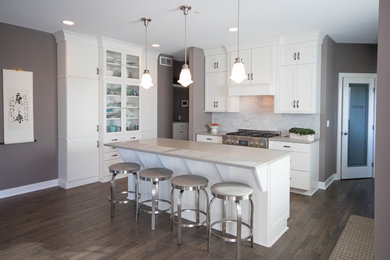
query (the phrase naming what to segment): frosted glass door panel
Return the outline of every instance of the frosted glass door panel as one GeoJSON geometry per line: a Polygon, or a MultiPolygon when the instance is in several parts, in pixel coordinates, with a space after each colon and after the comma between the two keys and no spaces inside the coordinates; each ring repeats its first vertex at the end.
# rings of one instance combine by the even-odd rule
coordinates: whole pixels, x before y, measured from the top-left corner
{"type": "Polygon", "coordinates": [[[139,79],[139,56],[136,56],[127,54],[126,57],[126,77],[132,79],[139,79]]]}
{"type": "Polygon", "coordinates": [[[114,77],[118,77],[119,79],[122,75],[122,71],[121,73],[122,67],[121,65],[122,63],[121,53],[107,50],[106,53],[106,76],[114,77]]]}
{"type": "Polygon", "coordinates": [[[348,146],[348,167],[352,167],[367,166],[367,158],[368,124],[368,106],[369,84],[358,84],[354,83],[349,85],[350,89],[349,116],[348,146]]]}
{"type": "Polygon", "coordinates": [[[139,130],[139,86],[135,85],[127,85],[126,88],[126,131],[130,131],[139,130]]]}
{"type": "Polygon", "coordinates": [[[121,130],[121,120],[122,96],[121,94],[122,88],[120,84],[115,84],[107,83],[106,86],[106,131],[109,132],[120,132],[121,130]]]}

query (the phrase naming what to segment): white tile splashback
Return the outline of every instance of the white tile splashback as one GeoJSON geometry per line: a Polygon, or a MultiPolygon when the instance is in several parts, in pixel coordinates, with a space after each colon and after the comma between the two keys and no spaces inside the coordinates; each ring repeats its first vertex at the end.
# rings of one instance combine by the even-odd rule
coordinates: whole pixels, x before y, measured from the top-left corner
{"type": "Polygon", "coordinates": [[[316,133],[315,137],[319,138],[320,130],[320,114],[312,115],[288,114],[277,114],[273,113],[274,109],[274,96],[242,96],[240,99],[240,112],[236,113],[212,113],[212,122],[221,124],[219,130],[231,132],[240,129],[272,130],[278,130],[282,131],[282,134],[288,134],[288,130],[292,127],[312,128],[316,133]]]}

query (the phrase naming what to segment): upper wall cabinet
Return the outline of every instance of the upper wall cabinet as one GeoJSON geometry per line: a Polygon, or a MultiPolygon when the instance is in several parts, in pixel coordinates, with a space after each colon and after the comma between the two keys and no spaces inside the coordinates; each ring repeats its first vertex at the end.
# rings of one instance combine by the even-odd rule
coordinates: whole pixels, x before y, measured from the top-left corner
{"type": "MultiPolygon", "coordinates": [[[[272,84],[275,80],[275,57],[276,51],[274,46],[269,47],[265,47],[240,50],[240,57],[245,67],[247,74],[247,78],[242,82],[238,84],[231,80],[230,79],[230,84],[233,85],[259,84],[272,84]]],[[[236,57],[238,52],[234,51],[230,53],[230,73],[236,57]]]]}
{"type": "Polygon", "coordinates": [[[220,55],[214,55],[206,56],[205,61],[206,68],[206,72],[222,72],[226,71],[226,55],[224,54],[220,55]]]}
{"type": "Polygon", "coordinates": [[[281,38],[281,56],[280,79],[279,87],[275,96],[275,113],[281,113],[312,114],[320,113],[320,95],[321,73],[321,49],[324,36],[321,32],[308,34],[296,35],[281,38]]]}

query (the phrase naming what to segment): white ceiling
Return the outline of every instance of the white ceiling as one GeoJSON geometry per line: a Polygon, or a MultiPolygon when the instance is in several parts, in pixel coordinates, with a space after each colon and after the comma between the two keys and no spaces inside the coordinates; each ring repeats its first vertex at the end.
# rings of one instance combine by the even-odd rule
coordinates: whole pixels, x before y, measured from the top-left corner
{"type": "MultiPolygon", "coordinates": [[[[184,46],[184,16],[179,6],[185,4],[189,4],[193,7],[188,16],[188,45],[203,48],[216,47],[222,45],[235,44],[237,34],[226,31],[230,27],[235,27],[237,19],[237,0],[0,0],[0,21],[6,23],[13,24],[52,33],[62,29],[94,35],[101,35],[142,45],[144,44],[144,30],[143,23],[138,20],[142,17],[151,17],[152,21],[149,26],[149,43],[160,43],[159,52],[175,55],[181,54],[184,46]],[[71,27],[60,24],[63,19],[73,20],[77,25],[71,27]]],[[[332,37],[336,42],[359,43],[377,43],[377,32],[379,0],[241,0],[241,42],[247,42],[260,40],[266,37],[274,37],[284,33],[289,33],[307,31],[319,29],[332,37]]]]}

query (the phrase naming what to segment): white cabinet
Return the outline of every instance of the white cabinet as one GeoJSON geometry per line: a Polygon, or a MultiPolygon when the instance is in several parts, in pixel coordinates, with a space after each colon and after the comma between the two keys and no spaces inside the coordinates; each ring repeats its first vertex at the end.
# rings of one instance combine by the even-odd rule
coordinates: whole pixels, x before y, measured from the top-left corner
{"type": "MultiPolygon", "coordinates": [[[[240,51],[240,57],[246,69],[247,77],[244,81],[238,84],[231,80],[230,81],[230,85],[263,84],[269,84],[275,81],[275,63],[276,47],[271,46],[269,47],[262,47],[249,49],[240,51]]],[[[235,60],[237,56],[237,52],[230,52],[230,74],[235,60]]]]}
{"type": "Polygon", "coordinates": [[[58,142],[59,164],[59,185],[66,189],[93,182],[98,180],[98,105],[98,82],[97,69],[98,54],[97,41],[96,37],[89,36],[70,32],[60,31],[55,34],[57,44],[58,66],[58,142]]]}
{"type": "Polygon", "coordinates": [[[316,42],[314,41],[310,41],[308,42],[296,43],[283,45],[281,49],[282,54],[281,55],[282,60],[281,64],[282,66],[289,65],[305,64],[310,63],[315,63],[316,61],[316,42]]]}
{"type": "Polygon", "coordinates": [[[239,97],[229,97],[228,92],[228,88],[227,79],[228,79],[226,62],[227,58],[227,54],[215,54],[211,55],[205,56],[206,63],[205,70],[205,112],[239,112],[239,97]]]}
{"type": "Polygon", "coordinates": [[[205,60],[206,72],[217,72],[226,71],[226,60],[227,58],[225,54],[221,54],[223,55],[212,55],[205,57],[205,60]]]}
{"type": "Polygon", "coordinates": [[[306,65],[292,66],[283,66],[281,69],[281,80],[280,84],[278,98],[279,96],[279,104],[278,113],[312,113],[316,111],[316,95],[318,94],[316,90],[315,71],[315,65],[311,64],[306,65]]]}
{"type": "Polygon", "coordinates": [[[217,143],[222,144],[222,136],[211,135],[201,134],[197,134],[196,137],[196,141],[199,142],[213,143],[217,143]]]}
{"type": "Polygon", "coordinates": [[[189,138],[189,132],[188,123],[186,122],[174,122],[173,125],[173,130],[172,128],[173,135],[173,139],[188,140],[189,138]]]}
{"type": "Polygon", "coordinates": [[[108,170],[108,165],[121,161],[120,157],[116,151],[107,152],[106,143],[132,141],[144,138],[152,138],[157,136],[157,57],[154,53],[149,53],[148,65],[153,79],[154,86],[147,90],[139,86],[141,74],[143,51],[143,47],[124,42],[104,38],[100,38],[99,43],[99,124],[101,130],[99,138],[100,143],[99,156],[99,163],[100,181],[104,182],[109,180],[111,175],[108,170]]]}
{"type": "Polygon", "coordinates": [[[290,168],[291,172],[290,179],[290,183],[291,191],[302,194],[311,196],[318,189],[319,167],[319,142],[305,143],[299,143],[280,141],[275,141],[269,140],[269,149],[273,149],[287,151],[291,151],[291,159],[290,168]]]}
{"type": "Polygon", "coordinates": [[[281,53],[280,84],[275,99],[275,112],[280,113],[315,114],[320,113],[320,96],[321,74],[321,51],[324,35],[320,32],[296,36],[281,37],[281,53]]]}

